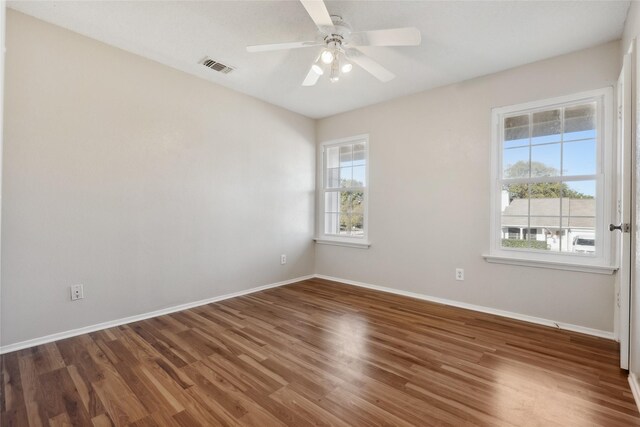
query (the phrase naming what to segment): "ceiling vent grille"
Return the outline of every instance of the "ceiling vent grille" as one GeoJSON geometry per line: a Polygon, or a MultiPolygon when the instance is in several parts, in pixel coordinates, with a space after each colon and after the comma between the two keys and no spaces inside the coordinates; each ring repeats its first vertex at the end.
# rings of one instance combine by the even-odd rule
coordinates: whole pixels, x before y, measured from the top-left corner
{"type": "Polygon", "coordinates": [[[223,64],[212,59],[207,57],[206,57],[200,61],[200,65],[201,64],[220,73],[227,74],[231,72],[234,71],[234,68],[230,66],[223,64]]]}

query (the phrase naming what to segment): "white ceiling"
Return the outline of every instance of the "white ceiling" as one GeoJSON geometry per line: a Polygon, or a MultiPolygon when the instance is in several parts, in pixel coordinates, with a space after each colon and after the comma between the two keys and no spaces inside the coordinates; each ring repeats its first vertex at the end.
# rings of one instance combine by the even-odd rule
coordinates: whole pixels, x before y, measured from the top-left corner
{"type": "Polygon", "coordinates": [[[246,45],[314,39],[316,27],[301,4],[297,1],[126,2],[8,1],[9,7],[104,42],[313,118],[323,117],[405,95],[491,73],[615,40],[621,38],[629,1],[513,1],[509,2],[353,1],[328,1],[327,6],[330,13],[340,15],[357,31],[412,26],[422,32],[422,45],[418,47],[369,47],[365,52],[398,76],[390,82],[382,83],[357,67],[337,83],[330,83],[325,75],[314,88],[300,85],[319,51],[319,47],[274,52],[246,53],[246,45]],[[233,73],[225,75],[208,69],[198,63],[205,55],[237,68],[233,73]]]}

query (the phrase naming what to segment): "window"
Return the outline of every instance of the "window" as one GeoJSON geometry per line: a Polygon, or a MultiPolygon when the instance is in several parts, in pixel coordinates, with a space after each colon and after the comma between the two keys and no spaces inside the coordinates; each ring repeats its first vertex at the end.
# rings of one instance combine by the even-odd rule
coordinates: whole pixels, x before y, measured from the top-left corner
{"type": "Polygon", "coordinates": [[[367,238],[367,213],[368,139],[365,135],[342,140],[329,142],[322,144],[322,185],[320,196],[319,234],[320,238],[316,239],[319,243],[341,243],[351,246],[363,246],[368,247],[367,238]]]}
{"type": "Polygon", "coordinates": [[[611,174],[610,170],[611,102],[611,90],[605,89],[561,98],[514,106],[493,109],[494,140],[493,145],[491,254],[498,257],[579,265],[608,266],[610,261],[610,233],[603,228],[610,218],[610,203],[611,174]]]}

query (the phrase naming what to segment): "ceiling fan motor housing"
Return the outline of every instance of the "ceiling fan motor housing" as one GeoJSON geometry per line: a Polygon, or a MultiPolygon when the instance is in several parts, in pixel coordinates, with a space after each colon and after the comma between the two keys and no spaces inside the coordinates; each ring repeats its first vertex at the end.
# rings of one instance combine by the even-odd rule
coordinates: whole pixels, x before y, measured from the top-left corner
{"type": "Polygon", "coordinates": [[[348,43],[348,39],[351,34],[351,27],[347,23],[343,21],[342,17],[337,15],[331,15],[331,18],[334,25],[327,34],[324,39],[325,43],[326,43],[328,48],[332,47],[329,43],[337,43],[338,47],[348,43]]]}

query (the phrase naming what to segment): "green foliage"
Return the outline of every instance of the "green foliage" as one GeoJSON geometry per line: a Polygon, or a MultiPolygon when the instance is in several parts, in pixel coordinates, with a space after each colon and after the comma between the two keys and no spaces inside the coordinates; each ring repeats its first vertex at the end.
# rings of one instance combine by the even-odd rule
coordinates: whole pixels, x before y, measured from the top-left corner
{"type": "MultiPolygon", "coordinates": [[[[511,199],[536,198],[552,198],[593,199],[593,196],[584,194],[574,190],[570,189],[566,183],[536,183],[532,184],[511,184],[508,189],[511,199]]],[[[515,178],[528,176],[529,163],[524,161],[518,161],[505,170],[505,178],[515,178]]],[[[531,167],[532,175],[537,176],[558,176],[559,174],[556,169],[539,162],[531,162],[531,167]]]]}
{"type": "MultiPolygon", "coordinates": [[[[364,207],[363,203],[364,199],[364,193],[361,191],[348,192],[350,191],[340,191],[340,232],[350,232],[352,231],[363,230],[364,224],[364,207]]],[[[361,187],[363,183],[353,180],[342,180],[341,185],[344,189],[351,187],[361,187]]]]}
{"type": "Polygon", "coordinates": [[[519,161],[514,164],[509,166],[505,171],[505,177],[509,178],[528,177],[529,175],[529,167],[531,168],[531,172],[532,176],[538,176],[542,177],[547,176],[558,176],[558,170],[552,167],[548,166],[543,163],[539,162],[531,162],[531,166],[528,161],[519,161]]]}
{"type": "Polygon", "coordinates": [[[542,241],[532,240],[508,239],[502,239],[502,247],[515,248],[528,248],[544,250],[549,250],[549,246],[546,242],[542,241]]]}

